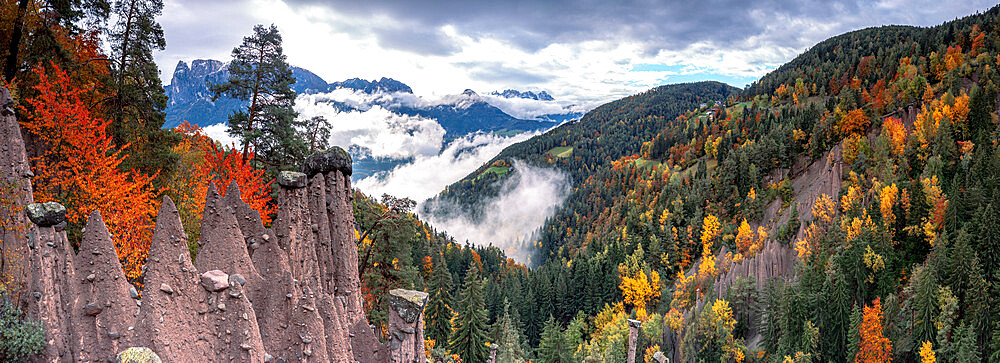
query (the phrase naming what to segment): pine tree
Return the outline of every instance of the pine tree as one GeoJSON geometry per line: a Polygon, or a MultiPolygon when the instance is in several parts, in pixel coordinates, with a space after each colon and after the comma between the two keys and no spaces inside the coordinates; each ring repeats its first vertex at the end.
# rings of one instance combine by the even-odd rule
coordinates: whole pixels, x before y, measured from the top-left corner
{"type": "Polygon", "coordinates": [[[482,287],[482,282],[478,265],[473,259],[466,274],[463,288],[453,321],[453,327],[449,343],[452,352],[459,355],[464,363],[485,363],[488,357],[487,345],[487,323],[488,313],[484,307],[482,287]]]}
{"type": "Polygon", "coordinates": [[[498,329],[498,335],[495,341],[498,346],[497,361],[502,362],[523,362],[524,360],[521,351],[521,336],[514,317],[509,313],[509,301],[505,298],[504,300],[503,313],[497,321],[498,329]]]}
{"type": "Polygon", "coordinates": [[[428,337],[435,340],[441,344],[448,342],[451,329],[451,322],[452,312],[451,307],[452,301],[451,297],[452,285],[451,274],[448,270],[444,258],[438,253],[434,253],[433,264],[433,270],[429,288],[430,294],[429,302],[425,310],[425,319],[427,323],[427,333],[428,337]]]}
{"type": "Polygon", "coordinates": [[[329,140],[331,133],[331,126],[329,121],[323,116],[314,116],[305,122],[305,130],[307,130],[308,146],[307,155],[308,155],[325,150],[330,147],[329,140]]]}
{"type": "Polygon", "coordinates": [[[568,362],[566,355],[561,328],[558,322],[551,315],[545,324],[541,336],[541,340],[538,349],[538,354],[539,362],[544,363],[557,363],[568,362]]]}
{"type": "Polygon", "coordinates": [[[232,98],[249,102],[247,109],[234,111],[229,117],[228,134],[242,141],[244,152],[252,148],[266,165],[268,170],[294,165],[304,157],[308,147],[303,137],[296,129],[305,127],[304,121],[297,121],[297,112],[293,110],[296,94],[290,87],[295,81],[282,49],[282,39],[276,26],[255,25],[253,34],[243,39],[243,43],[232,51],[233,59],[229,66],[230,77],[225,83],[209,85],[216,98],[224,95],[232,98]]]}
{"type": "Polygon", "coordinates": [[[126,171],[132,167],[151,174],[175,164],[178,157],[170,151],[170,147],[180,141],[174,133],[161,129],[165,120],[165,110],[168,100],[159,78],[159,71],[153,56],[153,51],[165,49],[166,44],[163,31],[156,19],[162,12],[163,0],[116,0],[111,9],[118,21],[107,34],[111,47],[111,66],[110,99],[105,103],[104,113],[111,122],[110,130],[116,144],[121,145],[129,144],[132,156],[124,166],[126,171]]]}
{"type": "MultiPolygon", "coordinates": [[[[989,203],[977,213],[973,220],[972,224],[975,228],[973,229],[975,238],[973,240],[976,251],[1000,251],[1000,230],[998,230],[997,217],[996,209],[992,203],[989,203]]],[[[995,253],[986,253],[980,252],[979,256],[983,267],[984,276],[992,276],[996,271],[1000,271],[1000,257],[995,253]]]]}
{"type": "Polygon", "coordinates": [[[971,237],[965,230],[961,230],[954,242],[949,252],[948,257],[949,266],[947,284],[958,298],[959,302],[965,305],[967,301],[966,297],[971,284],[973,275],[981,276],[979,269],[979,262],[977,257],[971,246],[971,237]]]}

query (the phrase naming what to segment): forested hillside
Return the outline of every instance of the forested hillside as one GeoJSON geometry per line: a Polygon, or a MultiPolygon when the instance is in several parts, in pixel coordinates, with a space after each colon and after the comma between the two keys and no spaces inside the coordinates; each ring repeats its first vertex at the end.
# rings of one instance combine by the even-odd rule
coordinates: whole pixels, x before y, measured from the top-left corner
{"type": "MultiPolygon", "coordinates": [[[[507,300],[519,311],[525,339],[540,361],[622,359],[626,317],[644,321],[641,343],[649,358],[656,349],[671,352],[676,359],[755,361],[808,360],[912,361],[933,356],[944,361],[1000,360],[1000,303],[1000,268],[994,256],[1000,249],[1000,232],[995,223],[1000,155],[997,144],[997,68],[1000,64],[999,7],[933,28],[879,27],[852,32],[826,40],[739,93],[711,83],[663,87],[602,106],[580,120],[510,148],[438,197],[458,201],[474,210],[475,201],[492,194],[505,173],[487,172],[490,168],[509,168],[513,159],[561,168],[573,175],[574,189],[569,199],[544,226],[537,245],[548,262],[524,273],[528,283],[511,288],[505,276],[486,277],[485,286],[500,289],[495,301],[507,300]],[[775,252],[794,255],[794,266],[759,281],[745,266],[775,259],[775,252]],[[814,169],[834,177],[834,192],[811,195],[820,181],[814,169]],[[656,97],[684,89],[690,97],[656,97]]],[[[502,306],[490,306],[490,316],[502,315],[502,306]]]]}

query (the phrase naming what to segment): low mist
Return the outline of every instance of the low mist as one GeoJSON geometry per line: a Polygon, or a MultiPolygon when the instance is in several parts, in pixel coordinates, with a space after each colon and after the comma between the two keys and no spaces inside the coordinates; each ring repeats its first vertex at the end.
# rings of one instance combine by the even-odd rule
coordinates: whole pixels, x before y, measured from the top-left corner
{"type": "MultiPolygon", "coordinates": [[[[556,210],[568,196],[571,190],[571,181],[569,175],[555,168],[544,168],[532,166],[515,159],[512,173],[502,184],[499,193],[496,197],[481,201],[478,207],[482,210],[482,217],[478,222],[458,213],[459,217],[437,218],[430,216],[421,216],[437,229],[443,230],[460,241],[468,241],[478,245],[492,245],[503,249],[507,255],[522,263],[531,266],[535,248],[532,236],[556,210]]],[[[462,207],[438,204],[432,209],[443,208],[457,210],[462,207]]]]}

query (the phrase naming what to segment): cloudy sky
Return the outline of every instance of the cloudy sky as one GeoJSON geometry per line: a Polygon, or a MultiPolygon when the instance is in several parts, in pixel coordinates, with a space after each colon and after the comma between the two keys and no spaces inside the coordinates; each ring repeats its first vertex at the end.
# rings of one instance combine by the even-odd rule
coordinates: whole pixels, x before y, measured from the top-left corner
{"type": "Polygon", "coordinates": [[[155,55],[167,83],[178,60],[202,58],[228,59],[230,51],[257,23],[276,24],[284,35],[285,52],[291,64],[312,70],[330,82],[355,77],[370,79],[386,76],[408,83],[418,95],[435,96],[458,93],[469,87],[482,93],[507,88],[547,90],[559,99],[583,102],[605,101],[662,84],[714,78],[741,87],[825,38],[859,28],[886,24],[933,25],[986,9],[995,3],[985,0],[946,1],[934,0],[831,1],[793,0],[738,1],[734,0],[632,1],[590,0],[427,1],[395,0],[166,0],[161,23],[166,33],[167,49],[155,55]]]}

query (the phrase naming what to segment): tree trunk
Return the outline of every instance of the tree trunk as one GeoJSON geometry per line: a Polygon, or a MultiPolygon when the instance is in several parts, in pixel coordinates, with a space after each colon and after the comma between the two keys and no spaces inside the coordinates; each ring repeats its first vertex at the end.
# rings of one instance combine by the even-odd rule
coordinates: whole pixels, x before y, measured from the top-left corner
{"type": "Polygon", "coordinates": [[[8,54],[4,70],[4,77],[9,83],[16,75],[18,59],[19,47],[22,36],[24,24],[23,25],[24,18],[29,0],[20,0],[18,6],[18,13],[14,24],[14,28],[11,37],[8,54]]]}
{"type": "Polygon", "coordinates": [[[124,87],[124,81],[126,69],[128,45],[130,40],[131,33],[136,4],[136,0],[132,0],[129,5],[129,12],[125,19],[125,27],[121,47],[121,54],[118,63],[118,76],[116,81],[112,115],[112,124],[113,136],[116,142],[123,145],[126,141],[124,135],[120,135],[124,132],[123,121],[123,113],[122,90],[124,87]]]}
{"type": "Polygon", "coordinates": [[[265,48],[263,44],[260,44],[257,68],[255,72],[254,88],[251,94],[251,104],[248,111],[248,117],[246,130],[244,134],[244,140],[242,160],[245,164],[248,153],[250,141],[248,137],[246,137],[249,132],[253,130],[253,123],[257,112],[256,108],[260,90],[260,86],[262,75],[260,69],[261,64],[263,64],[265,53],[265,48]]]}

